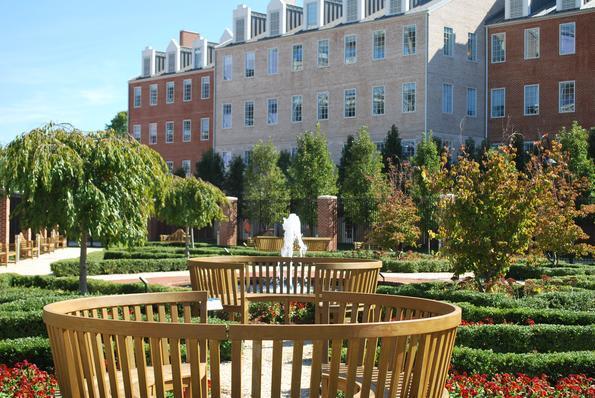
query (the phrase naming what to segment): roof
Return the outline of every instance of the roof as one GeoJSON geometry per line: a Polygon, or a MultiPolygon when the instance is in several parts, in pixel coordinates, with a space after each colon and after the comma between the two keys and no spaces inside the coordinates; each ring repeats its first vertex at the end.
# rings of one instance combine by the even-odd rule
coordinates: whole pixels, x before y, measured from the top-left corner
{"type": "Polygon", "coordinates": [[[536,18],[548,16],[563,16],[566,14],[584,10],[591,10],[595,9],[595,1],[589,1],[580,8],[575,8],[562,11],[557,11],[556,0],[533,0],[531,3],[531,12],[528,16],[506,20],[504,10],[497,13],[486,21],[486,25],[492,25],[507,22],[522,21],[531,20],[532,18],[536,18]]]}

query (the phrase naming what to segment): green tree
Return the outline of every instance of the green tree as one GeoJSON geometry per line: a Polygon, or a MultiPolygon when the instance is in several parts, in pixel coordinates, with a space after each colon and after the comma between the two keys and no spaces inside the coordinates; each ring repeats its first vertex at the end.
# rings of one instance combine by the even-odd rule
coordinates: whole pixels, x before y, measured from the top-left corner
{"type": "Polygon", "coordinates": [[[289,202],[290,196],[285,177],[277,164],[279,155],[273,144],[260,141],[253,148],[245,174],[244,187],[245,209],[247,216],[258,222],[259,234],[265,231],[273,224],[281,221],[283,216],[287,215],[289,207],[289,202]]]}
{"type": "Polygon", "coordinates": [[[387,184],[382,171],[383,165],[381,155],[377,150],[368,133],[367,129],[363,126],[343,157],[348,160],[344,166],[344,177],[340,189],[343,200],[345,214],[350,221],[360,224],[371,225],[377,218],[378,206],[387,191],[387,184]]]}
{"type": "Polygon", "coordinates": [[[403,150],[400,137],[398,128],[393,124],[388,132],[384,142],[382,153],[383,160],[384,164],[384,172],[388,174],[391,164],[398,166],[401,160],[403,150]]]}
{"type": "MultiPolygon", "coordinates": [[[[576,179],[584,179],[588,180],[589,188],[586,193],[591,202],[595,201],[595,164],[593,159],[589,157],[589,134],[587,130],[583,128],[575,121],[570,129],[562,128],[558,135],[558,139],[562,146],[563,151],[567,153],[569,157],[568,162],[568,167],[576,179]]],[[[583,198],[582,202],[588,201],[588,198],[583,198]]]]}
{"type": "Polygon", "coordinates": [[[311,233],[317,221],[317,198],[322,195],[335,195],[337,191],[337,172],[329,152],[326,136],[320,132],[319,125],[316,132],[307,132],[297,138],[297,153],[289,169],[290,183],[292,198],[298,201],[298,208],[301,216],[309,226],[311,233]]]}
{"type": "Polygon", "coordinates": [[[510,141],[509,146],[515,150],[515,163],[518,171],[526,171],[528,163],[530,159],[530,155],[525,149],[525,143],[524,136],[517,132],[510,137],[510,141]]]}
{"type": "Polygon", "coordinates": [[[187,177],[187,175],[186,171],[183,167],[179,167],[173,171],[173,175],[179,177],[183,178],[187,177]]]}
{"type": "Polygon", "coordinates": [[[430,251],[431,237],[436,232],[438,227],[436,213],[438,205],[439,195],[434,186],[433,181],[440,171],[440,158],[437,145],[431,132],[427,132],[422,136],[422,140],[418,145],[412,163],[414,167],[413,172],[412,184],[410,193],[417,207],[420,218],[420,228],[429,252],[430,251]]]}
{"type": "Polygon", "coordinates": [[[122,136],[128,136],[128,115],[127,111],[122,111],[117,113],[111,121],[106,126],[106,130],[113,130],[117,135],[122,136]]]}
{"type": "Polygon", "coordinates": [[[589,156],[593,162],[594,160],[595,162],[595,127],[591,127],[590,131],[589,132],[589,156]]]}
{"type": "Polygon", "coordinates": [[[48,125],[18,137],[8,145],[0,163],[0,178],[6,185],[7,192],[20,194],[22,199],[17,209],[22,225],[35,230],[56,228],[80,243],[80,292],[87,293],[87,246],[90,236],[108,246],[114,244],[138,244],[146,238],[148,218],[153,215],[167,185],[168,169],[160,155],[146,146],[127,136],[118,136],[112,131],[86,134],[78,130],[62,126],[48,125]]]}
{"type": "Polygon", "coordinates": [[[210,149],[204,153],[200,160],[196,164],[196,169],[195,176],[220,188],[224,187],[225,177],[225,169],[223,160],[219,153],[216,152],[212,149],[210,149]]]}
{"type": "Polygon", "coordinates": [[[343,147],[339,164],[338,169],[338,187],[342,187],[345,176],[345,171],[346,165],[350,163],[351,148],[355,139],[352,135],[349,135],[343,147]]]}
{"type": "Polygon", "coordinates": [[[279,158],[277,164],[281,170],[288,181],[289,181],[290,177],[290,172],[289,172],[292,162],[292,156],[289,150],[281,150],[279,153],[279,158]]]}
{"type": "Polygon", "coordinates": [[[225,191],[229,196],[236,197],[241,201],[243,196],[244,190],[244,185],[245,163],[241,156],[236,155],[232,158],[225,176],[225,191]]]}
{"type": "Polygon", "coordinates": [[[215,221],[224,219],[222,208],[227,202],[225,196],[221,190],[215,186],[202,180],[193,177],[183,178],[172,176],[172,180],[167,191],[163,205],[159,212],[159,218],[168,224],[184,227],[186,232],[185,253],[189,258],[190,234],[190,228],[203,228],[210,225],[215,221]]]}

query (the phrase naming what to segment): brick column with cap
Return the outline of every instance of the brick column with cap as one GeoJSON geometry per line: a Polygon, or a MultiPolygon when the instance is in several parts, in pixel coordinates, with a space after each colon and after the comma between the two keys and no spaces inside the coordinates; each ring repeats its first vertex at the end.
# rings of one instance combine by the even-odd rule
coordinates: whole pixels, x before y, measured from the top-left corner
{"type": "MultiPolygon", "coordinates": [[[[9,197],[0,197],[0,243],[4,246],[8,247],[10,240],[10,201],[9,197]]],[[[6,254],[0,258],[0,263],[8,263],[8,255],[6,254]]]]}
{"type": "Polygon", "coordinates": [[[238,198],[234,197],[227,197],[229,205],[223,207],[223,211],[225,216],[226,216],[227,220],[220,222],[219,229],[218,244],[221,246],[236,246],[238,241],[237,236],[237,220],[238,214],[237,210],[238,202],[238,198]]]}
{"type": "Polygon", "coordinates": [[[320,196],[317,200],[318,213],[317,226],[318,237],[331,238],[328,249],[331,251],[336,251],[338,242],[338,201],[336,196],[320,196]]]}

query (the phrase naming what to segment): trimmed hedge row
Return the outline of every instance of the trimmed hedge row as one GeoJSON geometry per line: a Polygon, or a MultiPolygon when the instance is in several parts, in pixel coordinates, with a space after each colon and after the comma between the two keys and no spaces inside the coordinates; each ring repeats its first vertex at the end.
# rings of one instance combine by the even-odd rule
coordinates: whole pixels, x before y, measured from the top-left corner
{"type": "Polygon", "coordinates": [[[537,286],[554,286],[560,289],[571,289],[576,288],[588,290],[595,290],[595,276],[587,275],[571,275],[573,276],[556,277],[552,277],[546,280],[540,279],[528,279],[524,281],[528,284],[533,284],[537,286]]]}
{"type": "Polygon", "coordinates": [[[595,376],[595,354],[591,351],[586,351],[551,353],[496,353],[492,351],[462,347],[455,347],[453,352],[452,369],[461,372],[476,373],[492,375],[498,373],[522,373],[532,376],[539,376],[544,374],[554,380],[572,374],[585,374],[590,377],[595,376]]]}
{"type": "Polygon", "coordinates": [[[42,313],[41,309],[36,311],[22,311],[0,312],[0,340],[5,339],[11,339],[24,337],[41,336],[47,337],[47,331],[44,323],[42,319],[42,313]]]}
{"type": "Polygon", "coordinates": [[[518,308],[501,308],[478,306],[464,302],[454,303],[462,308],[463,319],[472,322],[478,322],[483,321],[489,318],[495,323],[513,323],[525,325],[532,321],[536,323],[546,324],[569,325],[590,325],[595,324],[595,312],[562,310],[542,309],[526,308],[522,307],[518,308]]]}
{"type": "Polygon", "coordinates": [[[0,364],[4,364],[11,366],[15,364],[26,360],[33,363],[43,370],[51,371],[53,367],[53,361],[48,338],[38,337],[26,337],[24,338],[0,340],[0,364]]]}
{"type": "Polygon", "coordinates": [[[538,266],[522,265],[515,265],[510,268],[507,274],[507,278],[512,278],[517,280],[538,279],[543,276],[556,277],[578,275],[595,275],[595,267],[590,265],[572,264],[565,264],[565,266],[551,267],[553,266],[538,266]]]}
{"type": "MultiPolygon", "coordinates": [[[[90,261],[88,263],[88,275],[124,274],[146,272],[155,272],[178,271],[187,269],[187,259],[183,258],[176,258],[172,259],[133,259],[90,261]]],[[[64,260],[55,262],[51,264],[51,269],[55,276],[59,277],[66,276],[73,276],[78,275],[79,271],[78,259],[76,260],[64,260]]]]}
{"type": "Polygon", "coordinates": [[[458,329],[457,334],[456,345],[479,349],[489,349],[502,353],[508,352],[515,353],[540,352],[539,353],[595,350],[595,325],[582,326],[552,325],[543,324],[531,326],[511,325],[495,325],[465,326],[458,329]]]}

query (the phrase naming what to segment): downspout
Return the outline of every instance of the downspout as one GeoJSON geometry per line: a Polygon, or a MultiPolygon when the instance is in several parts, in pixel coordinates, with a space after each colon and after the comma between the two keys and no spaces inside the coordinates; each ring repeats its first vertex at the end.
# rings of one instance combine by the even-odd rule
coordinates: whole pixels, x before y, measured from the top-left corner
{"type": "Polygon", "coordinates": [[[485,86],[484,91],[484,121],[485,125],[484,132],[484,139],[487,145],[488,143],[488,119],[489,115],[488,113],[489,109],[488,105],[489,99],[489,83],[488,85],[489,77],[488,75],[489,71],[489,40],[488,27],[486,24],[485,29],[485,42],[484,59],[485,65],[484,82],[485,86]]]}
{"type": "Polygon", "coordinates": [[[216,148],[217,130],[217,85],[217,67],[218,63],[217,62],[218,52],[216,47],[213,49],[214,53],[212,64],[213,62],[213,83],[212,81],[213,95],[212,97],[213,101],[213,146],[212,148],[214,153],[216,148]]]}
{"type": "Polygon", "coordinates": [[[425,40],[426,40],[426,51],[425,57],[426,57],[424,66],[425,70],[425,79],[424,86],[425,84],[424,93],[424,132],[428,132],[428,74],[429,52],[429,21],[430,13],[428,10],[426,13],[425,40]]]}

